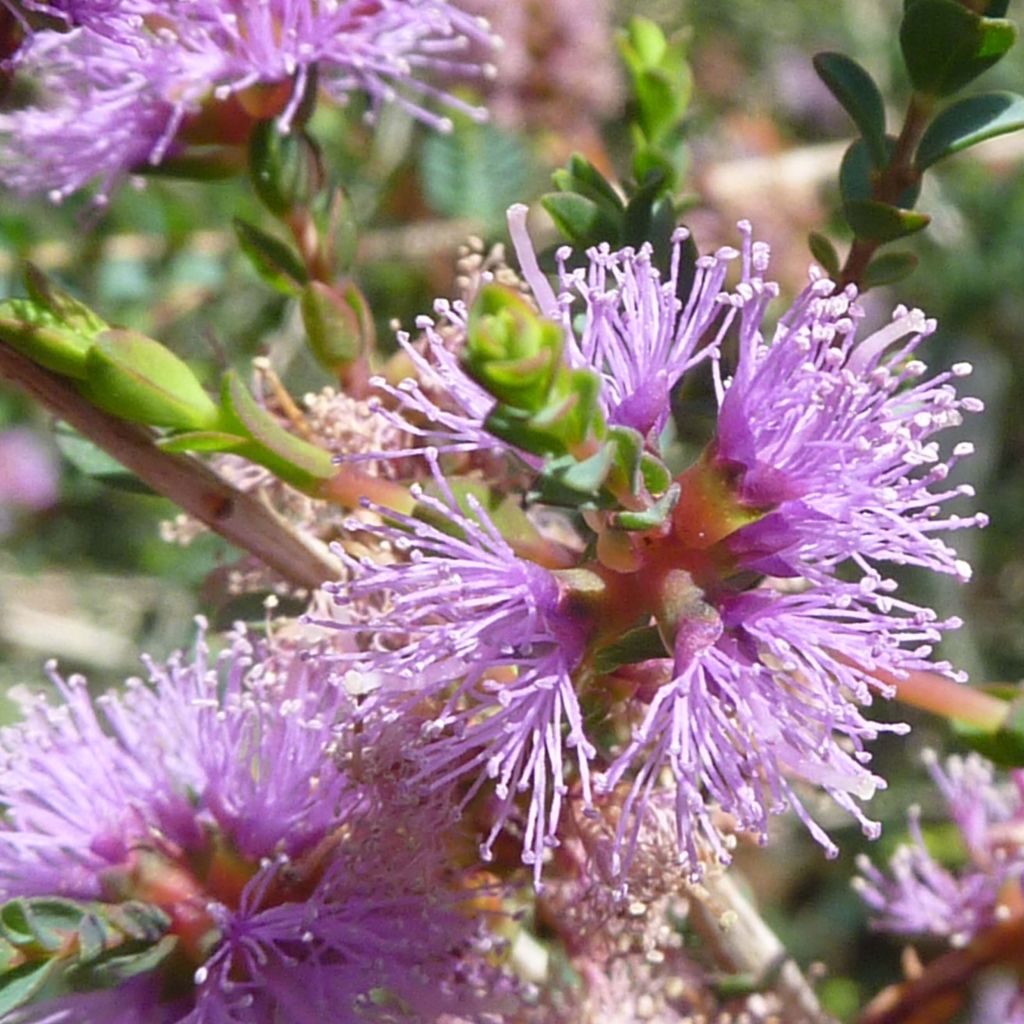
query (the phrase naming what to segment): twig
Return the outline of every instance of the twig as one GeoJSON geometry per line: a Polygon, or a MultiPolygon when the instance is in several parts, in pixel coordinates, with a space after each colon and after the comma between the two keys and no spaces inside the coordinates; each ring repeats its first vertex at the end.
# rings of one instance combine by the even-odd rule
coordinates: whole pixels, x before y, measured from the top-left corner
{"type": "Polygon", "coordinates": [[[1024,958],[1024,918],[1018,915],[1005,922],[1000,922],[981,933],[966,948],[953,950],[929,964],[919,977],[884,990],[869,1004],[858,1020],[858,1024],[943,1024],[955,1015],[961,1007],[967,987],[974,976],[983,969],[998,963],[1012,964],[1019,969],[1024,958]]]}
{"type": "Polygon", "coordinates": [[[783,1005],[786,1024],[833,1024],[833,1020],[822,1009],[812,988],[781,942],[742,893],[730,875],[724,872],[709,873],[693,896],[689,919],[724,969],[766,979],[775,975],[773,988],[783,1005]]]}
{"type": "Polygon", "coordinates": [[[94,407],[79,394],[68,380],[45,370],[0,341],[0,375],[7,378],[62,420],[64,420],[153,488],[232,543],[250,553],[295,585],[311,589],[340,575],[340,565],[319,541],[298,535],[275,512],[253,496],[232,487],[196,458],[163,452],[154,445],[154,434],[148,429],[123,421],[94,407]]]}

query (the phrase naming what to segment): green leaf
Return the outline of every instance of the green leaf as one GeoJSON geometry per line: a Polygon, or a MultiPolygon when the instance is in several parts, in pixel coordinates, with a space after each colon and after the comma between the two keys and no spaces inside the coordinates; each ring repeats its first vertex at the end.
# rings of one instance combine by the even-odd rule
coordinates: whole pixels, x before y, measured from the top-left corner
{"type": "Polygon", "coordinates": [[[867,71],[856,61],[840,53],[823,52],[815,55],[812,63],[817,73],[833,95],[854,121],[866,143],[873,166],[881,168],[888,162],[888,151],[886,141],[884,104],[880,91],[867,71]]]}
{"type": "Polygon", "coordinates": [[[482,125],[461,119],[451,134],[430,133],[424,142],[420,164],[426,202],[438,213],[451,217],[467,217],[481,221],[488,230],[498,230],[504,223],[507,208],[523,196],[535,193],[538,172],[529,148],[519,136],[490,124],[482,125]]]}
{"type": "Polygon", "coordinates": [[[1024,699],[1018,697],[1010,702],[1010,708],[1003,726],[995,732],[954,720],[952,723],[957,736],[971,748],[1001,767],[1012,768],[1024,767],[1024,699]]]}
{"type": "Polygon", "coordinates": [[[29,1003],[38,995],[57,968],[60,961],[50,960],[38,960],[24,963],[14,969],[4,972],[0,978],[0,1018],[29,1003]]]}
{"type": "Polygon", "coordinates": [[[107,952],[95,961],[68,970],[68,981],[76,991],[93,991],[114,988],[139,975],[153,971],[167,960],[178,948],[178,936],[166,935],[152,944],[147,944],[141,949],[128,950],[126,945],[107,952]]]}
{"type": "Polygon", "coordinates": [[[663,31],[656,22],[641,16],[635,16],[630,19],[626,32],[626,41],[634,53],[639,66],[644,67],[656,67],[661,63],[667,51],[667,42],[663,31]]]}
{"type": "Polygon", "coordinates": [[[97,337],[86,358],[86,378],[78,387],[93,404],[124,419],[145,424],[183,430],[217,429],[220,421],[219,411],[189,367],[171,351],[153,339],[128,330],[108,330],[97,337]]]}
{"type": "MultiPolygon", "coordinates": [[[[839,178],[841,196],[846,201],[873,198],[873,191],[876,172],[872,164],[863,139],[856,139],[847,149],[841,162],[839,178]]],[[[904,209],[912,209],[920,194],[920,178],[911,185],[905,188],[898,199],[896,205],[904,209]]],[[[896,138],[888,137],[886,141],[891,157],[896,145],[896,138]]]]}
{"type": "Polygon", "coordinates": [[[248,434],[252,442],[239,450],[241,454],[265,466],[286,482],[306,491],[315,487],[317,482],[328,479],[336,473],[332,458],[328,452],[293,435],[280,425],[274,416],[258,404],[234,371],[229,371],[223,378],[222,405],[231,425],[239,434],[248,434]]]}
{"type": "Polygon", "coordinates": [[[904,59],[911,81],[917,91],[937,96],[944,96],[955,92],[995,63],[1009,50],[1016,38],[1016,26],[1006,19],[984,17],[971,11],[954,0],[916,0],[906,7],[900,30],[900,40],[904,59]]]}
{"type": "Polygon", "coordinates": [[[297,296],[309,279],[308,272],[298,255],[284,242],[243,219],[235,217],[233,223],[241,250],[264,282],[279,292],[289,296],[297,296]]]}
{"type": "Polygon", "coordinates": [[[918,264],[918,256],[908,252],[893,252],[883,254],[877,257],[869,264],[862,278],[862,284],[863,290],[895,283],[905,278],[911,274],[918,264]]]}
{"type": "Polygon", "coordinates": [[[594,654],[593,659],[594,668],[599,673],[608,673],[621,666],[671,656],[664,644],[660,632],[656,626],[644,626],[625,632],[614,642],[598,649],[594,654]]]}
{"type": "Polygon", "coordinates": [[[606,241],[613,244],[619,241],[621,229],[620,222],[615,219],[604,205],[577,193],[569,192],[547,193],[541,197],[541,204],[551,217],[560,233],[576,248],[586,248],[606,241]]]}
{"type": "Polygon", "coordinates": [[[253,189],[268,210],[279,217],[284,218],[294,209],[308,207],[325,183],[325,175],[318,147],[308,135],[300,129],[282,133],[278,119],[274,118],[257,122],[250,137],[249,150],[249,171],[253,189]]]}
{"type": "Polygon", "coordinates": [[[26,287],[30,298],[50,312],[70,330],[90,338],[107,329],[108,325],[86,305],[66,291],[59,287],[31,262],[25,262],[24,267],[24,275],[26,287]]]}
{"type": "Polygon", "coordinates": [[[1024,97],[1008,92],[992,92],[966,98],[950,105],[935,118],[925,132],[918,147],[915,160],[918,168],[923,170],[940,160],[991,138],[1024,128],[1024,97]]]}
{"type": "Polygon", "coordinates": [[[105,950],[110,934],[100,917],[96,913],[89,912],[84,915],[78,928],[78,963],[84,965],[96,960],[102,955],[105,950]]]}
{"type": "MultiPolygon", "coordinates": [[[[461,359],[465,370],[499,401],[518,409],[535,413],[551,406],[551,390],[560,369],[564,337],[559,326],[540,317],[522,297],[507,287],[488,283],[480,291],[469,312],[467,327],[467,342],[461,359]]],[[[567,397],[559,394],[557,401],[567,397]]]]}
{"type": "Polygon", "coordinates": [[[577,461],[563,472],[559,474],[559,481],[564,487],[583,495],[594,495],[601,489],[612,467],[614,459],[612,448],[606,445],[593,455],[582,461],[577,461]]]}
{"type": "Polygon", "coordinates": [[[41,366],[62,375],[80,379],[84,377],[86,356],[92,345],[92,336],[67,327],[63,320],[39,303],[30,299],[12,299],[0,303],[0,339],[41,366]]]}
{"type": "Polygon", "coordinates": [[[35,943],[35,934],[27,902],[23,899],[14,899],[4,904],[0,909],[0,932],[7,941],[17,946],[25,946],[35,943]]]}
{"type": "Polygon", "coordinates": [[[244,436],[222,431],[188,431],[183,433],[178,433],[157,439],[155,443],[162,450],[173,453],[234,451],[245,445],[249,439],[244,436]]]}
{"type": "Polygon", "coordinates": [[[613,519],[613,525],[618,528],[629,531],[642,531],[655,528],[665,523],[677,504],[681,493],[681,486],[677,483],[673,483],[666,493],[651,506],[643,511],[623,511],[615,513],[613,519]]]}
{"type": "Polygon", "coordinates": [[[832,242],[823,234],[816,232],[811,232],[808,237],[809,247],[814,258],[830,277],[837,278],[840,272],[840,262],[838,254],[832,242]]]}
{"type": "Polygon", "coordinates": [[[661,460],[650,453],[646,452],[641,456],[640,467],[643,482],[649,493],[655,496],[659,496],[667,491],[672,481],[671,473],[661,460]]]}
{"type": "Polygon", "coordinates": [[[320,281],[312,281],[303,288],[300,300],[300,309],[311,351],[323,367],[331,371],[336,371],[349,365],[361,355],[365,344],[361,331],[360,320],[352,307],[341,299],[333,288],[320,281]]]}
{"type": "Polygon", "coordinates": [[[853,231],[858,237],[878,242],[885,242],[909,235],[921,230],[929,224],[931,219],[927,214],[902,209],[872,200],[855,200],[844,204],[844,213],[853,231]]]}
{"type": "Polygon", "coordinates": [[[624,209],[623,201],[613,186],[586,158],[579,154],[572,154],[566,168],[556,170],[552,175],[552,181],[560,192],[573,192],[585,196],[604,208],[612,217],[624,209]]]}

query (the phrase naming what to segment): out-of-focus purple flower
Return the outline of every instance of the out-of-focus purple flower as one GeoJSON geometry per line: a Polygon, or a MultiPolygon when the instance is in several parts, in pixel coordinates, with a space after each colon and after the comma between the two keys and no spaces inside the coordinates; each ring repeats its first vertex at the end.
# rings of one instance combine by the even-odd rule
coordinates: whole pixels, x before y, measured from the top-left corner
{"type": "Polygon", "coordinates": [[[920,824],[920,808],[911,808],[909,820],[911,843],[900,847],[890,860],[888,876],[864,857],[857,862],[861,873],[854,885],[875,916],[876,927],[903,935],[932,935],[946,938],[954,945],[964,945],[983,929],[996,923],[1008,910],[1001,905],[1009,885],[1019,886],[1024,875],[1024,856],[1019,839],[1021,823],[1021,780],[1016,772],[1017,788],[996,784],[992,765],[976,755],[949,758],[943,768],[930,751],[925,758],[930,774],[945,799],[949,816],[960,832],[968,861],[955,872],[939,863],[928,850],[920,824]]]}
{"type": "MultiPolygon", "coordinates": [[[[396,102],[433,127],[446,131],[451,122],[435,108],[457,109],[479,118],[483,112],[425,80],[432,74],[469,76],[487,73],[489,68],[466,57],[470,41],[491,45],[488,27],[444,0],[342,0],[330,4],[299,0],[239,3],[228,0],[178,0],[171,4],[142,0],[79,3],[34,4],[66,20],[68,31],[44,30],[31,35],[18,57],[18,69],[39,92],[39,103],[0,117],[0,182],[22,193],[45,191],[56,201],[96,180],[103,200],[115,180],[134,169],[158,164],[181,148],[180,133],[206,105],[274,86],[284,91],[271,105],[286,131],[315,75],[317,86],[341,104],[357,93],[367,96],[373,112],[383,103],[396,102]]],[[[245,119],[240,108],[230,116],[245,119]]]]}
{"type": "Polygon", "coordinates": [[[52,506],[58,499],[59,475],[55,459],[51,451],[34,432],[26,429],[15,428],[0,432],[0,511],[5,508],[39,511],[52,506]]]}
{"type": "Polygon", "coordinates": [[[52,678],[63,703],[53,707],[43,698],[27,698],[26,720],[0,736],[0,796],[6,813],[0,836],[0,890],[4,897],[40,895],[151,902],[165,910],[178,943],[167,975],[144,977],[118,989],[113,1012],[106,994],[75,995],[31,1010],[25,1020],[146,1020],[195,1024],[342,1021],[357,1024],[399,1005],[411,1020],[431,1020],[440,1012],[478,1006],[483,989],[500,981],[479,954],[487,942],[477,917],[460,909],[466,898],[447,880],[442,840],[448,819],[445,801],[383,807],[379,790],[349,778],[331,752],[350,713],[348,692],[312,661],[276,654],[239,631],[223,655],[212,659],[201,637],[194,658],[149,665],[150,682],[131,681],[125,691],[91,699],[81,678],[52,678]]]}
{"type": "Polygon", "coordinates": [[[492,844],[515,810],[517,796],[529,792],[522,842],[524,862],[532,864],[539,883],[544,849],[554,845],[566,784],[566,761],[572,761],[588,802],[590,793],[588,761],[595,751],[584,734],[581,710],[572,675],[583,653],[585,635],[572,612],[563,587],[552,572],[516,556],[478,501],[468,494],[464,510],[438,470],[436,453],[427,449],[441,499],[415,488],[415,497],[437,524],[386,511],[387,525],[352,522],[350,529],[367,531],[408,559],[391,565],[368,559],[357,560],[336,548],[349,570],[348,582],[327,586],[341,605],[375,609],[349,623],[326,621],[321,624],[374,636],[372,648],[347,660],[358,670],[381,681],[375,701],[417,707],[429,742],[421,756],[421,778],[431,788],[444,788],[468,774],[472,780],[466,802],[490,780],[499,803],[481,854],[490,860],[492,844]]]}

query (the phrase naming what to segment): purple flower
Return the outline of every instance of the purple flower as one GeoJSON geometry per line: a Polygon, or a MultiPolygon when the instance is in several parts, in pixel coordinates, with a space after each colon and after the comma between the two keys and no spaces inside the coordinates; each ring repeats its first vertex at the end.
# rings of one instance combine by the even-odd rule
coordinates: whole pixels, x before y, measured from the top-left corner
{"type": "Polygon", "coordinates": [[[1019,886],[1024,872],[1024,856],[1015,835],[1021,821],[1020,772],[1014,772],[1017,788],[998,786],[992,766],[977,755],[948,758],[944,770],[930,751],[925,759],[931,776],[946,801],[947,810],[964,843],[968,861],[955,872],[939,863],[930,853],[920,826],[920,808],[911,808],[909,819],[911,843],[900,847],[890,860],[888,876],[863,857],[857,863],[861,873],[854,886],[876,915],[875,924],[880,929],[906,935],[931,935],[947,938],[954,945],[965,945],[975,934],[999,921],[1008,910],[1001,905],[1009,884],[1019,886]]]}
{"type": "MultiPolygon", "coordinates": [[[[897,308],[889,325],[863,339],[856,336],[856,322],[862,315],[852,286],[837,295],[832,281],[815,277],[779,322],[771,341],[760,334],[764,300],[775,288],[753,275],[745,282],[738,357],[731,379],[715,374],[720,409],[716,434],[709,457],[729,478],[741,505],[777,511],[749,529],[752,534],[789,528],[789,540],[772,545],[777,559],[790,561],[790,575],[828,571],[852,557],[868,575],[878,575],[868,566],[879,561],[917,565],[967,578],[971,570],[935,533],[986,523],[986,516],[938,515],[942,503],[975,493],[968,484],[942,489],[953,464],[973,450],[969,443],[958,443],[944,460],[932,435],[961,423],[962,412],[982,409],[978,399],[958,397],[951,381],[972,371],[967,363],[926,379],[925,365],[914,357],[920,342],[936,328],[920,311],[897,308]]],[[[741,530],[732,543],[750,543],[741,530]]],[[[722,355],[715,351],[715,367],[721,368],[722,355]]]]}
{"type": "Polygon", "coordinates": [[[53,676],[62,704],[27,697],[27,719],[0,736],[0,797],[7,811],[0,837],[0,890],[4,897],[58,894],[73,899],[138,900],[156,904],[168,915],[177,944],[165,976],[144,976],[117,990],[118,1001],[98,993],[71,996],[29,1012],[28,1020],[148,1020],[194,1024],[347,1021],[373,1020],[376,993],[387,993],[379,1012],[400,1007],[410,1020],[431,1019],[442,1011],[482,1006],[482,989],[502,982],[479,956],[488,941],[478,918],[459,909],[466,899],[448,877],[442,840],[451,818],[444,800],[398,804],[384,800],[384,789],[349,778],[332,752],[351,717],[349,694],[314,662],[271,650],[238,632],[223,655],[213,660],[201,636],[194,658],[149,665],[150,679],[92,700],[82,679],[53,676]]]}
{"type": "MultiPolygon", "coordinates": [[[[732,837],[721,825],[725,811],[736,829],[765,840],[769,817],[792,806],[830,855],[836,849],[804,808],[795,782],[817,785],[875,835],[858,804],[885,783],[868,770],[866,744],[880,732],[905,730],[867,720],[862,709],[891,690],[878,679],[928,668],[960,678],[947,663],[929,661],[943,630],[960,625],[906,600],[879,566],[891,561],[967,577],[969,569],[937,535],[986,521],[984,516],[939,515],[943,504],[973,491],[943,484],[967,444],[943,459],[934,435],[981,405],[957,395],[951,381],[969,371],[964,365],[928,379],[914,351],[934,326],[919,313],[898,309],[891,325],[858,339],[856,296],[814,276],[766,342],[762,326],[778,287],[764,279],[769,252],[742,223],[743,245],[698,260],[691,294],[678,298],[682,235],[678,235],[666,276],[654,266],[651,249],[591,249],[584,269],[570,270],[562,252],[558,294],[541,272],[518,206],[509,215],[521,269],[541,314],[560,326],[567,365],[598,372],[604,418],[638,431],[649,454],[662,459],[672,391],[702,360],[710,364],[719,411],[717,429],[702,454],[676,478],[679,496],[669,522],[629,533],[597,507],[583,512],[584,543],[566,552],[578,572],[552,574],[519,558],[485,518],[473,525],[448,495],[447,507],[426,501],[434,516],[454,517],[466,541],[406,518],[381,533],[395,542],[394,564],[351,563],[353,581],[336,589],[348,600],[376,609],[359,628],[384,628],[394,639],[364,646],[361,665],[434,702],[417,708],[429,722],[422,770],[443,782],[483,765],[499,778],[503,800],[510,784],[531,790],[526,813],[535,866],[542,850],[534,823],[548,813],[547,843],[555,841],[557,802],[546,803],[564,768],[562,749],[576,748],[579,777],[590,801],[587,761],[595,770],[595,795],[619,805],[617,847],[623,877],[651,798],[672,778],[680,856],[695,876],[707,859],[728,860],[732,837]],[[587,595],[573,589],[584,576],[597,583],[587,595]],[[551,729],[557,711],[568,724],[563,737],[551,729]],[[730,291],[724,283],[732,265],[740,277],[730,291]],[[496,670],[516,665],[510,684],[496,670]],[[538,720],[539,691],[548,703],[538,720]],[[479,562],[484,549],[499,559],[479,562]]],[[[465,304],[438,303],[442,325],[424,321],[424,348],[404,343],[422,379],[394,387],[378,382],[390,402],[380,413],[422,445],[395,454],[427,453],[438,486],[444,486],[438,459],[446,454],[497,449],[521,458],[529,472],[545,471],[538,459],[489,434],[485,423],[495,401],[458,362],[469,314],[465,304]]],[[[511,817],[503,803],[494,830],[511,817]]]]}
{"type": "Polygon", "coordinates": [[[452,123],[432,109],[438,105],[480,117],[482,112],[424,80],[431,73],[471,75],[488,71],[464,55],[470,40],[490,43],[487,27],[444,0],[345,0],[331,4],[300,0],[244,3],[222,0],[165,3],[131,0],[81,3],[71,1],[37,6],[66,20],[69,31],[44,30],[31,35],[18,57],[18,68],[40,91],[40,103],[0,117],[0,181],[21,193],[45,191],[56,201],[97,180],[102,201],[116,180],[133,169],[158,164],[181,149],[190,124],[204,108],[255,87],[282,86],[284,90],[273,111],[286,131],[316,71],[318,87],[342,104],[357,92],[368,97],[373,112],[386,102],[397,102],[419,119],[443,131],[452,123]]]}
{"type": "Polygon", "coordinates": [[[379,690],[369,704],[403,707],[424,718],[424,735],[429,741],[420,756],[420,778],[429,788],[443,790],[456,780],[471,777],[465,804],[489,781],[497,798],[493,826],[482,846],[482,856],[489,861],[495,839],[516,810],[517,795],[530,792],[522,828],[523,857],[540,881],[544,848],[555,845],[570,761],[588,802],[590,797],[588,760],[595,752],[584,734],[581,709],[572,674],[579,664],[585,638],[555,574],[516,555],[473,494],[466,496],[464,511],[439,471],[436,452],[426,450],[442,498],[434,498],[417,487],[414,493],[431,522],[380,510],[392,522],[380,526],[353,521],[348,528],[369,532],[407,559],[394,565],[354,558],[337,548],[350,573],[350,581],[325,588],[351,613],[352,621],[321,623],[372,637],[369,649],[344,661],[379,680],[379,690]]]}

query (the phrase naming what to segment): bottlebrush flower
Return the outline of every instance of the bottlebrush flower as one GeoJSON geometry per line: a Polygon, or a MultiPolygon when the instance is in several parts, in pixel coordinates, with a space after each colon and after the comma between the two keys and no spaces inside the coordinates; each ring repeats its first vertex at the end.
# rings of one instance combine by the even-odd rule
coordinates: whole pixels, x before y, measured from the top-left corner
{"type": "Polygon", "coordinates": [[[468,774],[471,780],[466,803],[491,779],[499,803],[481,853],[488,861],[496,838],[514,812],[517,795],[529,791],[522,841],[524,862],[532,864],[539,883],[545,847],[554,845],[566,785],[566,762],[571,760],[589,801],[589,761],[594,749],[586,738],[572,673],[580,661],[584,638],[563,588],[552,572],[516,556],[478,501],[469,494],[464,512],[438,469],[436,452],[427,451],[441,499],[414,488],[421,507],[441,525],[380,509],[390,522],[380,526],[353,520],[349,528],[370,533],[408,559],[394,564],[354,559],[339,547],[334,548],[349,570],[348,582],[325,587],[341,605],[354,610],[350,622],[327,620],[320,624],[375,637],[370,649],[343,660],[382,682],[374,702],[418,708],[429,742],[421,758],[421,779],[430,789],[442,789],[468,774]]]}
{"type": "Polygon", "coordinates": [[[1018,888],[1024,875],[1024,856],[1018,836],[1021,821],[1020,772],[1014,772],[1016,787],[997,785],[992,765],[976,755],[949,758],[943,768],[929,751],[925,763],[945,801],[948,815],[959,831],[968,859],[956,872],[940,864],[929,852],[920,824],[920,808],[912,808],[909,816],[910,844],[901,846],[890,860],[888,876],[863,856],[857,861],[861,875],[854,880],[855,887],[875,915],[875,927],[904,935],[931,935],[947,938],[954,946],[964,945],[980,931],[1004,918],[1009,908],[1001,906],[1011,886],[1018,888]]]}
{"type": "Polygon", "coordinates": [[[22,193],[46,191],[56,201],[98,179],[102,201],[118,177],[178,154],[189,142],[234,143],[248,116],[276,117],[286,131],[312,82],[339,104],[358,93],[367,97],[374,112],[385,102],[397,102],[422,121],[440,130],[450,130],[450,120],[434,111],[437,106],[460,110],[480,119],[482,112],[425,80],[431,74],[472,76],[489,72],[465,54],[471,40],[486,47],[493,42],[485,25],[444,0],[348,0],[332,3],[292,0],[241,4],[232,0],[79,2],[32,5],[65,20],[70,30],[32,33],[17,59],[18,69],[39,91],[39,103],[0,117],[0,182],[22,193]],[[210,110],[233,96],[242,103],[227,110],[210,110]],[[203,130],[190,134],[203,113],[203,130]]]}
{"type": "Polygon", "coordinates": [[[432,1020],[438,1013],[477,1007],[481,990],[501,981],[476,952],[484,937],[473,914],[461,911],[466,899],[444,876],[444,802],[384,806],[373,786],[357,783],[343,772],[330,752],[339,727],[350,715],[347,692],[306,660],[280,657],[238,632],[221,658],[212,660],[201,636],[194,659],[149,665],[150,682],[131,681],[125,691],[91,699],[82,679],[53,676],[62,704],[32,698],[23,724],[3,731],[0,794],[6,813],[0,836],[0,892],[5,898],[40,895],[111,902],[134,900],[155,905],[167,915],[176,946],[164,965],[113,990],[70,995],[25,1011],[25,1020],[130,1021],[261,1024],[331,1020],[358,1023],[401,1009],[410,1020],[432,1020]]]}
{"type": "MultiPolygon", "coordinates": [[[[569,561],[597,584],[585,598],[572,592],[571,574],[560,574],[560,615],[573,608],[572,640],[558,670],[561,707],[580,706],[585,735],[571,722],[571,747],[585,746],[599,796],[620,804],[617,841],[623,873],[650,799],[673,777],[680,856],[696,876],[707,856],[727,861],[731,842],[720,811],[739,829],[764,840],[770,816],[792,806],[830,854],[836,849],[804,809],[793,781],[819,786],[875,835],[858,804],[885,783],[867,769],[866,742],[893,726],[872,724],[862,709],[890,689],[875,676],[929,669],[958,677],[948,663],[928,661],[943,630],[960,624],[906,600],[882,570],[883,563],[910,564],[967,578],[968,568],[938,534],[985,522],[985,516],[938,515],[942,504],[973,492],[943,483],[967,444],[943,459],[933,436],[981,404],[956,394],[952,381],[970,371],[963,365],[929,379],[913,354],[934,325],[919,312],[898,309],[892,323],[861,339],[854,293],[815,276],[768,337],[763,323],[778,287],[764,278],[770,254],[743,223],[743,246],[698,259],[690,294],[680,296],[681,233],[665,276],[655,266],[650,248],[588,251],[586,267],[573,271],[562,253],[557,294],[541,271],[524,227],[525,208],[513,208],[509,218],[522,272],[546,326],[524,314],[514,294],[479,308],[439,302],[443,323],[424,322],[424,347],[404,342],[424,382],[380,383],[382,416],[426,446],[436,478],[444,454],[497,449],[521,460],[542,482],[551,470],[532,435],[517,449],[516,422],[545,425],[572,404],[562,390],[578,378],[545,369],[553,353],[600,390],[568,396],[597,407],[595,434],[563,434],[578,448],[558,457],[559,466],[592,458],[615,425],[630,428],[650,456],[661,461],[672,392],[702,361],[709,365],[720,416],[705,450],[675,478],[674,509],[663,518],[616,525],[643,495],[631,492],[617,511],[612,489],[579,498],[591,545],[569,561]],[[491,433],[493,410],[504,409],[500,437],[491,433]],[[727,288],[731,267],[740,279],[727,288]]],[[[406,561],[424,527],[401,519],[394,565],[352,565],[353,581],[337,590],[364,605],[402,595],[380,621],[395,635],[387,652],[365,653],[386,672],[405,667],[414,692],[461,701],[438,716],[438,756],[424,761],[443,779],[454,737],[466,736],[459,773],[487,764],[486,736],[495,767],[533,726],[515,699],[521,677],[530,688],[560,626],[516,603],[527,633],[542,625],[545,645],[524,650],[508,640],[511,662],[497,662],[484,637],[509,635],[491,623],[500,600],[535,569],[505,551],[477,601],[435,600],[433,580],[463,572],[449,536],[432,534],[420,562],[406,561]],[[503,683],[494,673],[487,690],[476,686],[482,670],[453,654],[467,636],[491,665],[522,666],[503,683]],[[430,582],[421,592],[415,580],[425,558],[430,582]]],[[[539,818],[562,757],[549,755],[526,814],[539,818]]],[[[528,772],[510,777],[529,788],[528,772]]],[[[549,841],[557,832],[551,806],[549,841]]]]}

